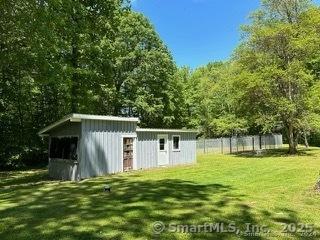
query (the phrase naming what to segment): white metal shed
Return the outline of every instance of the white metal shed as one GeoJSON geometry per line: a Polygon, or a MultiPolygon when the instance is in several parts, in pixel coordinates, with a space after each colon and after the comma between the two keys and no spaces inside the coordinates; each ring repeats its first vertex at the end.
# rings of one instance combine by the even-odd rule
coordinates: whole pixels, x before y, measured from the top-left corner
{"type": "Polygon", "coordinates": [[[140,119],[134,118],[94,115],[75,114],[71,114],[45,128],[39,132],[40,136],[49,136],[49,174],[52,178],[66,180],[77,180],[114,173],[132,170],[143,169],[182,164],[188,164],[195,163],[196,159],[196,138],[197,130],[154,129],[142,128],[136,127],[140,119]]]}

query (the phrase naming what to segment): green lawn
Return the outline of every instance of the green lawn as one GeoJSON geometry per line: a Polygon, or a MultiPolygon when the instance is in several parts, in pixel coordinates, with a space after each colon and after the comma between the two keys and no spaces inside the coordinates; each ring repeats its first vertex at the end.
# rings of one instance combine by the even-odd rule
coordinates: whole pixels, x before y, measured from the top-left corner
{"type": "Polygon", "coordinates": [[[197,165],[140,171],[90,179],[78,183],[49,181],[45,170],[38,170],[23,172],[0,173],[0,239],[141,239],[253,239],[319,239],[320,237],[306,237],[297,232],[286,236],[282,231],[284,223],[303,224],[314,224],[315,231],[320,231],[320,194],[313,189],[320,170],[320,149],[313,149],[294,157],[284,156],[282,151],[270,153],[262,157],[256,157],[248,155],[237,156],[219,155],[199,155],[197,165]],[[171,232],[175,229],[168,230],[169,224],[198,225],[206,223],[222,223],[226,225],[234,222],[237,228],[244,230],[245,223],[267,226],[271,231],[269,235],[264,234],[254,237],[248,237],[243,234],[227,233],[199,233],[171,232]],[[154,221],[162,221],[168,228],[160,234],[155,234],[153,230],[154,221]],[[102,188],[106,183],[111,185],[112,189],[111,193],[105,193],[102,188]]]}

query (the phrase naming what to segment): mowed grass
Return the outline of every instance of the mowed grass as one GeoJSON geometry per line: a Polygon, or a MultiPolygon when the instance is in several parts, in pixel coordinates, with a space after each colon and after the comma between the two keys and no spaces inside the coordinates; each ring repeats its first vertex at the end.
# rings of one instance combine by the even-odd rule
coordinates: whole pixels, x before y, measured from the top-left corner
{"type": "Polygon", "coordinates": [[[79,182],[69,182],[49,181],[46,170],[38,170],[23,172],[0,173],[0,239],[167,239],[319,239],[320,235],[316,236],[305,236],[297,231],[287,235],[283,231],[283,224],[294,224],[299,230],[303,230],[301,224],[314,224],[314,230],[320,234],[320,194],[315,191],[314,187],[320,171],[320,149],[314,148],[297,156],[286,156],[283,151],[271,152],[261,157],[246,155],[199,155],[197,165],[139,171],[96,178],[79,182]],[[175,232],[175,224],[201,225],[207,223],[220,223],[226,227],[233,223],[243,232],[231,233],[219,232],[207,233],[203,230],[199,233],[175,232]],[[271,233],[256,235],[255,237],[243,235],[246,223],[268,227],[271,233]],[[158,220],[166,224],[166,228],[160,235],[154,232],[152,224],[158,220]],[[111,185],[111,193],[103,192],[104,184],[111,185]]]}

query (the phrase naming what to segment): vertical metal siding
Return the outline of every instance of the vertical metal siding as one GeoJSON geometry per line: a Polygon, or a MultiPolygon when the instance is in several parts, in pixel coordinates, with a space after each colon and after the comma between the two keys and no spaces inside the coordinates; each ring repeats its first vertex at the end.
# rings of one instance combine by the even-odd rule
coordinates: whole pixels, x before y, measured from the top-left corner
{"type": "MultiPolygon", "coordinates": [[[[66,180],[78,180],[78,173],[79,175],[78,167],[78,163],[75,161],[71,160],[55,159],[50,159],[49,157],[49,161],[48,168],[49,176],[55,179],[66,180]]],[[[54,129],[49,132],[50,138],[50,142],[52,137],[78,136],[78,150],[77,148],[78,155],[78,159],[80,158],[79,154],[81,150],[81,124],[76,122],[67,122],[64,124],[54,129]]],[[[50,144],[49,146],[49,153],[50,151],[50,144]]]]}
{"type": "Polygon", "coordinates": [[[158,167],[158,143],[157,134],[168,134],[169,163],[171,165],[185,164],[194,163],[196,160],[196,134],[194,133],[179,132],[175,133],[155,132],[137,132],[137,168],[142,169],[158,167]],[[180,135],[180,151],[173,151],[172,146],[172,139],[173,135],[180,135]]]}
{"type": "Polygon", "coordinates": [[[78,180],[78,173],[79,175],[78,168],[78,163],[72,160],[58,159],[49,159],[49,163],[48,168],[49,172],[49,176],[54,179],[65,180],[70,180],[74,181],[78,180]]]}
{"type": "Polygon", "coordinates": [[[121,148],[122,144],[122,136],[126,134],[135,134],[136,123],[130,122],[112,121],[90,120],[82,120],[82,130],[81,147],[80,170],[81,178],[85,178],[102,175],[109,173],[121,172],[122,170],[121,148]]]}
{"type": "Polygon", "coordinates": [[[180,133],[170,133],[169,136],[169,150],[170,148],[169,155],[170,163],[171,165],[186,164],[194,163],[196,159],[196,134],[194,133],[187,133],[184,132],[180,133]],[[175,134],[180,136],[180,151],[173,151],[172,144],[172,138],[175,134]]]}

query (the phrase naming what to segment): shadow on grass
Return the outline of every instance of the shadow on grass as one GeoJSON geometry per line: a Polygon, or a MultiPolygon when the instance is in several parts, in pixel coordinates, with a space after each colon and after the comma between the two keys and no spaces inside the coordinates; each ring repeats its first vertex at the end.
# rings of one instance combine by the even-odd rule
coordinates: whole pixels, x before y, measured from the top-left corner
{"type": "MultiPolygon", "coordinates": [[[[243,228],[247,222],[257,226],[261,220],[253,211],[250,205],[246,203],[246,196],[240,194],[229,185],[217,184],[200,185],[190,181],[184,181],[176,179],[150,180],[141,179],[137,177],[130,180],[130,176],[115,176],[108,178],[97,178],[77,183],[63,182],[50,182],[53,184],[33,185],[23,185],[10,185],[13,182],[6,182],[12,188],[0,190],[0,239],[119,239],[178,239],[183,234],[193,239],[229,239],[235,237],[234,233],[219,232],[209,233],[204,232],[192,234],[182,233],[177,234],[168,231],[168,224],[197,225],[208,223],[222,223],[226,226],[231,223],[235,223],[237,227],[243,228]],[[153,225],[157,220],[163,222],[167,228],[160,234],[154,234],[153,225]],[[106,183],[111,185],[111,193],[104,192],[103,187],[106,183]]],[[[241,239],[268,239],[267,237],[261,236],[250,237],[243,235],[235,236],[241,239]]],[[[271,212],[268,217],[265,210],[266,217],[276,223],[282,220],[275,218],[271,212]]],[[[22,177],[26,181],[30,181],[29,177],[22,177]]],[[[294,215],[294,222],[300,221],[294,215]]],[[[35,176],[35,180],[42,174],[35,176]]]]}
{"type": "Polygon", "coordinates": [[[280,157],[301,156],[315,156],[320,153],[315,151],[311,148],[307,149],[298,149],[298,151],[296,155],[290,155],[287,148],[282,148],[278,149],[269,149],[260,151],[251,151],[235,153],[232,154],[233,156],[237,156],[249,158],[261,158],[280,157]]]}
{"type": "Polygon", "coordinates": [[[30,185],[36,185],[44,183],[46,183],[50,181],[47,170],[42,169],[42,170],[17,171],[5,172],[0,172],[0,189],[2,188],[7,189],[5,188],[20,187],[24,187],[30,185]]]}
{"type": "Polygon", "coordinates": [[[279,208],[274,211],[277,213],[272,213],[269,211],[265,210],[262,214],[263,215],[271,220],[276,223],[280,223],[281,227],[282,236],[286,238],[290,237],[296,239],[319,239],[319,235],[318,234],[320,229],[312,224],[303,222],[299,219],[298,214],[297,212],[287,208],[279,208]]]}

